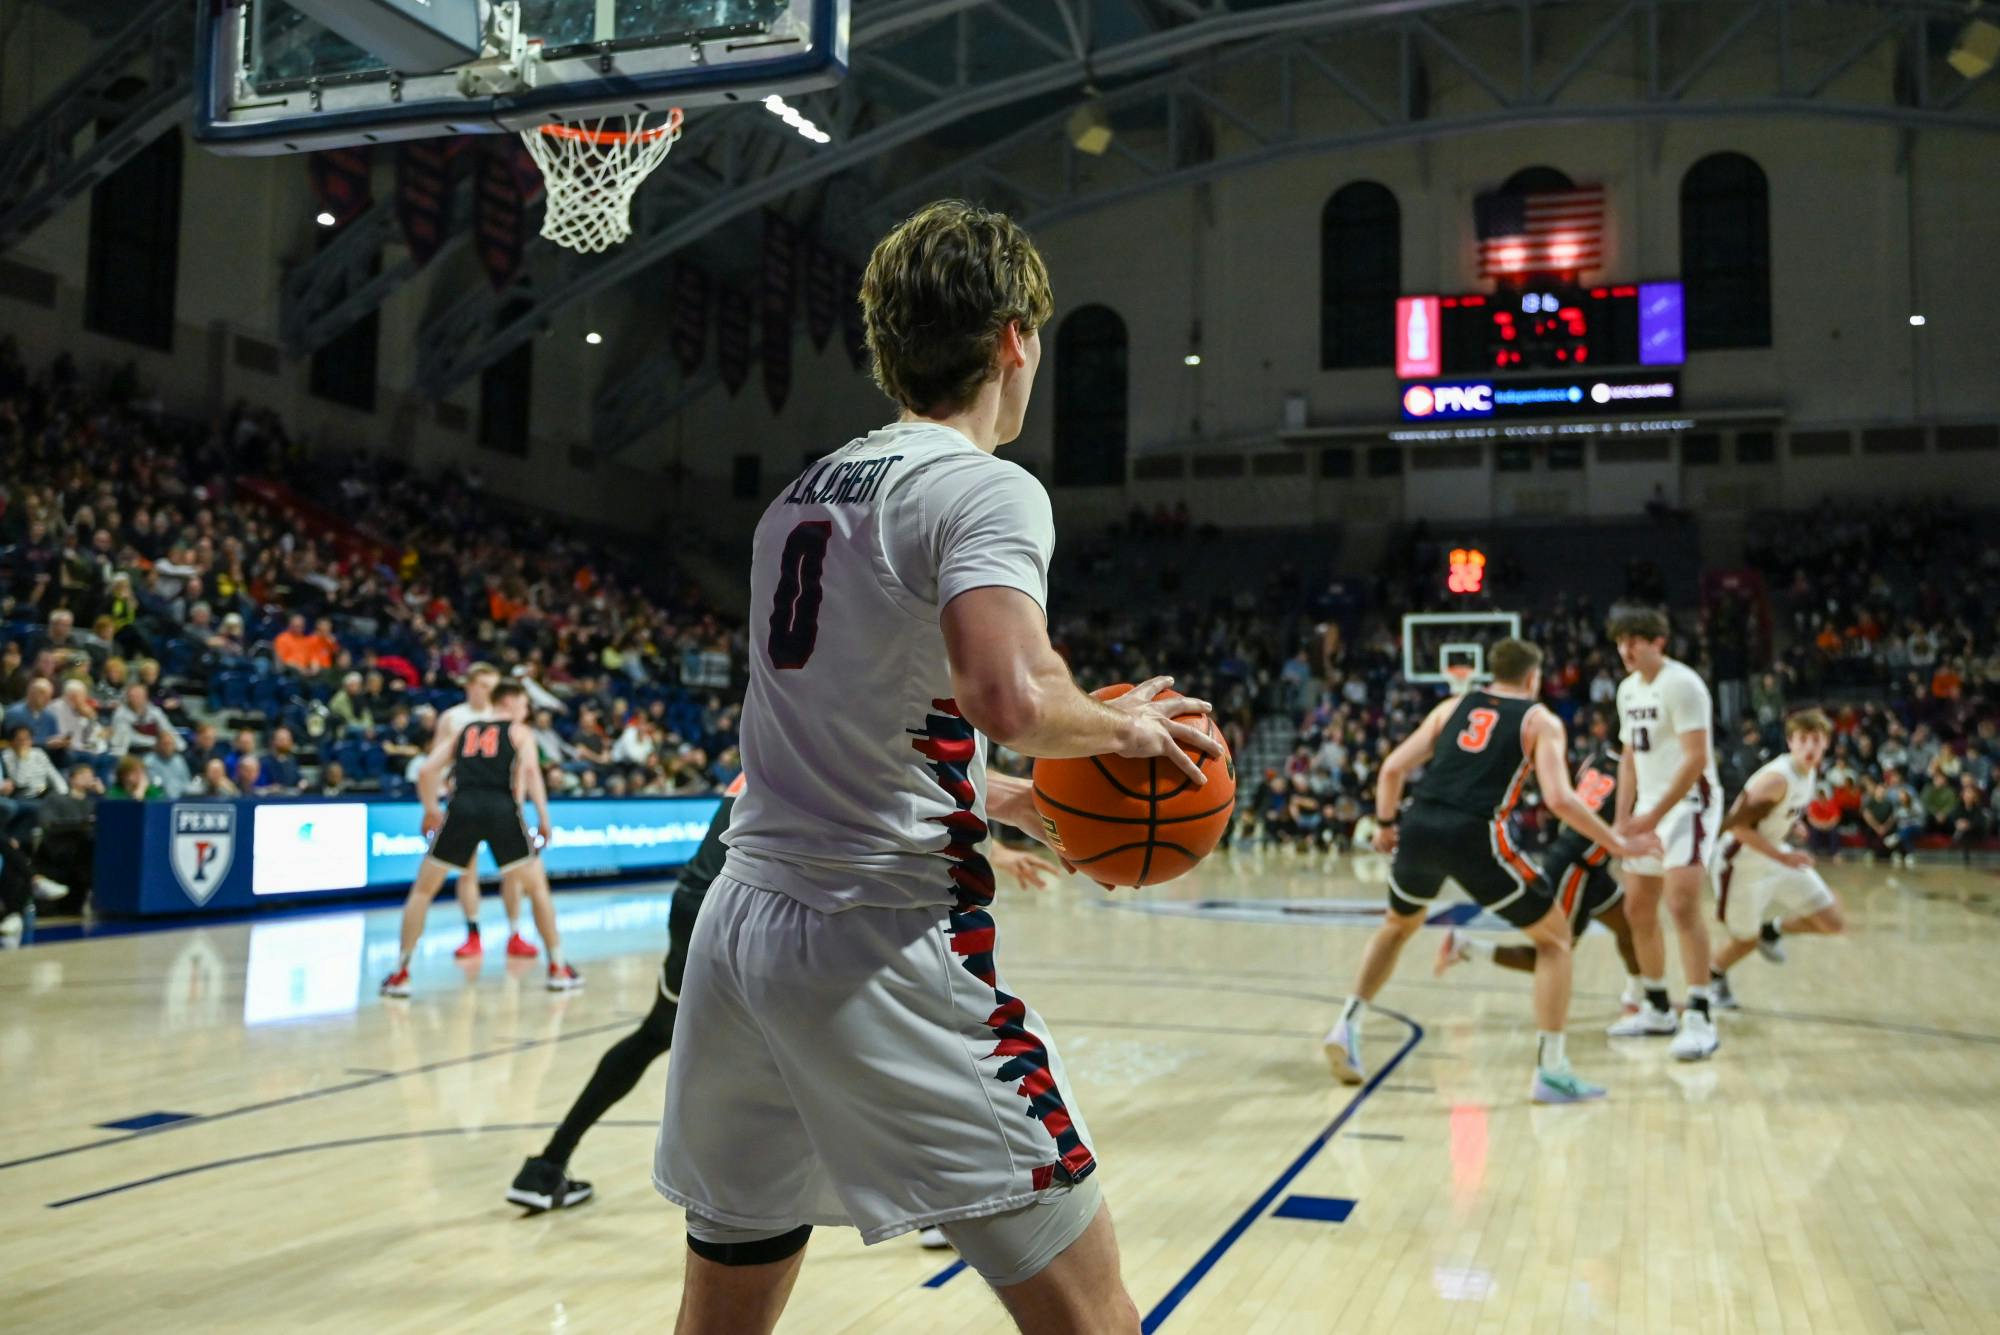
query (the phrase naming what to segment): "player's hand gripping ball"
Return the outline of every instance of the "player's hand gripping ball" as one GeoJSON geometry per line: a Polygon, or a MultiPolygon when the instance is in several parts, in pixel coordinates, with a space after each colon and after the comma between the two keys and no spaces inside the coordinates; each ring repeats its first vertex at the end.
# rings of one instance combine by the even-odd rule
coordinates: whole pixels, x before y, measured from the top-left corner
{"type": "MultiPolygon", "coordinates": [[[[1206,775],[1206,785],[1197,785],[1168,759],[1107,756],[1036,760],[1033,771],[1034,800],[1051,844],[1072,868],[1108,887],[1155,885],[1184,875],[1216,847],[1235,813],[1236,767],[1219,730],[1208,715],[1189,713],[1174,720],[1207,733],[1223,747],[1220,757],[1186,752],[1206,775]]],[[[1092,693],[1099,700],[1115,699],[1133,689],[1130,684],[1116,684],[1092,693]]],[[[1160,699],[1179,694],[1167,689],[1160,699]]]]}

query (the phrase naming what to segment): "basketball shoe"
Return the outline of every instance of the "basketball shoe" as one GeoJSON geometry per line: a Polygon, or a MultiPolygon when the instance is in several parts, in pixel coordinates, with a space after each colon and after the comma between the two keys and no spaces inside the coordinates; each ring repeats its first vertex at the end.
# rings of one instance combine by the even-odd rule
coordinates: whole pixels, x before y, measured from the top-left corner
{"type": "Polygon", "coordinates": [[[1719,1040],[1711,1017],[1691,1006],[1682,1012],[1678,1029],[1669,1048],[1670,1054],[1679,1061],[1699,1061],[1710,1057],[1718,1047],[1719,1040]]]}
{"type": "Polygon", "coordinates": [[[551,964],[547,978],[547,988],[551,991],[568,991],[580,989],[584,984],[581,975],[569,964],[551,964]]]}
{"type": "Polygon", "coordinates": [[[506,945],[506,954],[511,957],[520,958],[536,958],[540,953],[538,947],[524,939],[519,933],[515,932],[510,937],[506,945]]]}
{"type": "Polygon", "coordinates": [[[1770,963],[1781,965],[1786,962],[1787,955],[1782,936],[1777,927],[1777,923],[1773,921],[1764,925],[1757,940],[1757,949],[1760,955],[1770,963]]]}
{"type": "Polygon", "coordinates": [[[927,1250],[950,1249],[951,1244],[940,1226],[933,1225],[921,1229],[918,1236],[920,1246],[927,1250]]]}
{"type": "Polygon", "coordinates": [[[566,1175],[565,1166],[541,1157],[529,1157],[506,1193],[506,1200],[536,1213],[573,1207],[590,1200],[594,1192],[590,1183],[571,1179],[566,1175]]]}
{"type": "Polygon", "coordinates": [[[1565,1064],[1560,1070],[1537,1069],[1531,1091],[1532,1101],[1539,1104],[1564,1104],[1591,1101],[1604,1098],[1608,1091],[1603,1087],[1581,1079],[1565,1064]]]}
{"type": "Polygon", "coordinates": [[[463,960],[481,958],[483,954],[483,944],[480,936],[477,932],[469,933],[464,943],[454,951],[454,958],[463,960]]]}
{"type": "Polygon", "coordinates": [[[1740,1006],[1732,991],[1727,974],[1712,974],[1710,984],[1711,1005],[1717,1009],[1727,1011],[1738,1011],[1740,1006]]]}
{"type": "Polygon", "coordinates": [[[1629,1037],[1649,1037],[1673,1035],[1676,1031],[1675,1019],[1670,1011],[1658,1010],[1642,1005],[1638,1010],[1623,1016],[1605,1029],[1607,1036],[1616,1038],[1629,1037]]]}
{"type": "Polygon", "coordinates": [[[1323,1049],[1331,1074],[1343,1084],[1356,1085],[1363,1083],[1366,1077],[1362,1064],[1358,1026],[1343,1018],[1329,1032],[1323,1042],[1323,1049]]]}
{"type": "Polygon", "coordinates": [[[410,977],[407,968],[400,968],[385,979],[379,988],[381,995],[388,997],[406,998],[411,995],[410,977]]]}

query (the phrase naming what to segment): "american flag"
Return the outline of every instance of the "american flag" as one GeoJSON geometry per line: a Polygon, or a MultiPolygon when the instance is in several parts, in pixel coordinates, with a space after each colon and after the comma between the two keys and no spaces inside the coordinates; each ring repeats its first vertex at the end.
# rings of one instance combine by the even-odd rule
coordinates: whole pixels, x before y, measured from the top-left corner
{"type": "Polygon", "coordinates": [[[1569,273],[1601,267],[1604,224],[1604,194],[1602,186],[1584,186],[1570,189],[1532,192],[1496,191],[1481,195],[1475,200],[1476,229],[1479,240],[1481,277],[1490,279],[1533,274],[1569,273]]]}

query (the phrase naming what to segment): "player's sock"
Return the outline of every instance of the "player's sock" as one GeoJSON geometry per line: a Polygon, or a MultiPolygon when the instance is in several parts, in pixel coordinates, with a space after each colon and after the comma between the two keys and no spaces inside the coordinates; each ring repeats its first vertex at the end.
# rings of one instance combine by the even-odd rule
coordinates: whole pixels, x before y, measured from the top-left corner
{"type": "Polygon", "coordinates": [[[1784,934],[1779,920],[1773,919],[1763,924],[1760,930],[1760,938],[1767,943],[1776,943],[1784,934]]]}
{"type": "Polygon", "coordinates": [[[508,916],[508,922],[510,937],[518,937],[520,933],[520,918],[518,912],[508,916]]]}
{"type": "Polygon", "coordinates": [[[1711,1018],[1710,1005],[1711,997],[1707,984],[1689,987],[1688,1000],[1688,1009],[1698,1011],[1704,1018],[1711,1018]]]}
{"type": "Polygon", "coordinates": [[[469,939],[477,939],[480,935],[480,931],[477,920],[472,918],[468,918],[466,925],[467,934],[469,939]]]}
{"type": "Polygon", "coordinates": [[[1726,980],[1726,974],[1724,971],[1711,966],[1709,973],[1711,988],[1715,984],[1726,980]]]}
{"type": "Polygon", "coordinates": [[[1537,1063],[1539,1068],[1546,1071],[1561,1071],[1567,1067],[1564,1032],[1540,1031],[1538,1035],[1537,1063]]]}
{"type": "Polygon", "coordinates": [[[1672,1007],[1664,979],[1642,978],[1638,981],[1644,993],[1647,1005],[1655,1011],[1667,1011],[1672,1007]]]}
{"type": "Polygon", "coordinates": [[[1346,1001],[1339,1018],[1343,1022],[1358,1030],[1361,1020],[1361,1015],[1366,1005],[1365,1000],[1356,995],[1351,995],[1346,1001]]]}
{"type": "Polygon", "coordinates": [[[403,951],[401,954],[398,967],[397,972],[407,971],[410,966],[414,953],[414,949],[403,951]]]}
{"type": "Polygon", "coordinates": [[[560,948],[555,946],[548,946],[548,959],[551,972],[560,972],[564,966],[564,959],[560,948]]]}
{"type": "Polygon", "coordinates": [[[1497,947],[1495,942],[1480,938],[1467,937],[1462,935],[1460,939],[1460,946],[1467,958],[1479,959],[1490,963],[1494,961],[1497,947]]]}

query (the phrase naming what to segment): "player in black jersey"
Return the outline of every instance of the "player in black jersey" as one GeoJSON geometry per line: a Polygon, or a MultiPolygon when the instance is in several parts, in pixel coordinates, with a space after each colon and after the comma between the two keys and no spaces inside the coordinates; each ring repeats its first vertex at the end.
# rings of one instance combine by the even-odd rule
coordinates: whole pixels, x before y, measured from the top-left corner
{"type": "Polygon", "coordinates": [[[1454,879],[1476,902],[1526,933],[1535,946],[1535,1009],[1539,1038],[1532,1095],[1536,1102],[1567,1103],[1602,1097],[1605,1091],[1572,1073],[1563,1048],[1571,981],[1571,930],[1539,868],[1515,850],[1505,824],[1533,772],[1549,812],[1620,857],[1644,855],[1658,844],[1652,835],[1623,839],[1593,813],[1569,782],[1565,729],[1560,719],[1539,704],[1541,652],[1523,641],[1506,638],[1488,651],[1491,685],[1442,702],[1389,756],[1378,775],[1376,851],[1393,854],[1386,917],[1365,949],[1356,987],[1323,1044],[1330,1068],[1343,1083],[1359,1084],[1365,1077],[1359,1048],[1362,1008],[1390,978],[1405,943],[1421,926],[1445,878],[1454,879]],[[1425,769],[1407,813],[1399,810],[1406,776],[1421,765],[1425,769]]]}
{"type": "MultiPolygon", "coordinates": [[[[1593,918],[1612,932],[1630,977],[1639,974],[1636,952],[1622,906],[1623,886],[1612,872],[1612,854],[1567,825],[1540,858],[1544,876],[1571,928],[1573,940],[1579,940],[1593,918]]],[[[1594,747],[1575,776],[1574,785],[1578,798],[1600,816],[1605,802],[1615,794],[1620,755],[1613,720],[1600,710],[1593,713],[1591,731],[1594,747]]],[[[1437,958],[1436,973],[1440,976],[1455,964],[1482,957],[1502,968],[1532,973],[1537,955],[1533,946],[1500,945],[1481,937],[1448,928],[1437,958]]],[[[1635,1008],[1639,997],[1629,999],[1635,1008]]]]}
{"type": "Polygon", "coordinates": [[[582,985],[580,975],[564,962],[546,874],[521,820],[520,805],[524,795],[534,803],[539,822],[538,842],[545,846],[551,835],[548,801],[532,730],[525,723],[527,695],[518,682],[501,682],[492,689],[490,716],[471,721],[455,733],[442,733],[418,775],[418,790],[424,806],[423,831],[434,841],[404,904],[399,966],[380,986],[385,996],[406,997],[410,994],[409,966],[432,902],[448,877],[474,864],[481,842],[491,848],[503,880],[519,878],[531,897],[535,921],[549,954],[548,989],[566,992],[582,985]],[[448,814],[438,808],[439,795],[447,770],[455,782],[448,814]]]}
{"type": "MultiPolygon", "coordinates": [[[[640,1027],[606,1051],[594,1073],[540,1154],[526,1160],[507,1192],[506,1199],[535,1213],[577,1206],[592,1198],[592,1184],[568,1177],[567,1164],[585,1133],[634,1088],[651,1064],[671,1048],[690,939],[708,887],[722,869],[727,850],[723,840],[736,799],[744,789],[745,779],[740,775],[727,789],[698,849],[676,878],[669,916],[670,948],[660,968],[657,994],[640,1027]]],[[[1041,887],[1048,864],[1034,855],[996,847],[988,860],[996,870],[1008,870],[1026,885],[1041,887]]],[[[942,1237],[926,1246],[947,1246],[942,1237]]]]}

